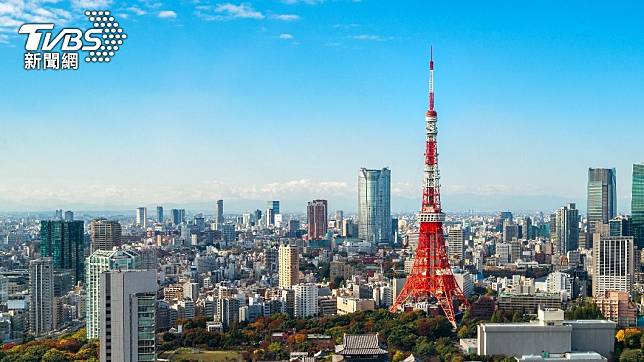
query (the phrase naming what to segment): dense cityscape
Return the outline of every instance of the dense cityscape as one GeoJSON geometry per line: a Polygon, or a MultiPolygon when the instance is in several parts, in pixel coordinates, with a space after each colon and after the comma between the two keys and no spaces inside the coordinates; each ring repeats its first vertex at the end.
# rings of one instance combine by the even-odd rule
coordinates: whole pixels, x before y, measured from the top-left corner
{"type": "MultiPolygon", "coordinates": [[[[130,360],[116,353],[135,354],[138,360],[170,359],[185,348],[209,351],[232,351],[249,360],[276,360],[292,358],[324,359],[347,350],[366,348],[372,342],[379,348],[372,360],[399,360],[411,354],[419,360],[491,359],[495,356],[513,356],[531,361],[549,355],[583,355],[592,361],[640,354],[637,314],[641,311],[642,277],[639,252],[644,241],[644,164],[633,165],[632,215],[616,214],[615,169],[588,169],[588,208],[584,217],[573,203],[547,213],[521,216],[505,210],[497,214],[448,214],[444,223],[449,258],[457,283],[472,305],[458,316],[459,326],[453,330],[434,303],[408,304],[405,318],[413,325],[401,325],[400,339],[382,327],[400,317],[386,311],[394,302],[412,268],[418,237],[416,215],[390,215],[390,169],[359,169],[358,215],[328,210],[326,200],[311,200],[302,214],[282,214],[279,200],[268,201],[262,208],[239,215],[225,213],[224,200],[214,200],[212,214],[191,214],[189,210],[140,207],[128,214],[111,213],[107,218],[91,213],[57,210],[49,215],[5,215],[0,223],[3,245],[0,279],[0,334],[7,357],[30,341],[71,335],[92,345],[88,353],[102,360],[130,360]],[[518,343],[505,344],[509,329],[518,343]],[[614,345],[617,332],[627,335],[614,345]],[[548,337],[537,337],[545,329],[548,337]],[[436,333],[442,338],[427,338],[436,333]]],[[[69,356],[70,350],[61,349],[61,356],[69,356]]]]}
{"type": "Polygon", "coordinates": [[[48,213],[6,214],[0,222],[0,235],[3,239],[0,278],[0,335],[3,361],[69,361],[73,360],[134,361],[246,360],[259,361],[456,361],[460,360],[517,361],[603,360],[638,361],[643,358],[644,334],[637,328],[644,301],[642,262],[644,246],[644,164],[633,164],[631,216],[617,214],[616,169],[588,168],[587,209],[582,214],[573,202],[535,215],[510,212],[444,214],[441,208],[437,150],[437,113],[434,109],[433,63],[430,59],[429,107],[426,116],[426,143],[422,206],[419,214],[391,214],[391,172],[390,168],[358,170],[357,215],[329,209],[327,199],[315,199],[302,206],[302,213],[283,213],[279,199],[240,214],[225,213],[225,200],[212,200],[212,213],[194,213],[187,209],[141,206],[130,212],[102,214],[59,209],[48,213]]]}

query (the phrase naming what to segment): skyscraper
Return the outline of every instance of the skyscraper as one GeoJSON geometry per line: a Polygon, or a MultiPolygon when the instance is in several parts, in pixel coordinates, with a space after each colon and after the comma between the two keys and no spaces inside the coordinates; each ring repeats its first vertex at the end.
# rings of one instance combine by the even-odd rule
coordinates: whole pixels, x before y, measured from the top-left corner
{"type": "Polygon", "coordinates": [[[633,164],[632,188],[631,211],[632,217],[631,230],[634,237],[635,244],[638,249],[644,249],[644,164],[633,164]]]}
{"type": "Polygon", "coordinates": [[[591,235],[597,231],[597,223],[604,224],[608,224],[610,219],[614,218],[617,212],[616,181],[616,173],[615,169],[589,168],[588,173],[587,200],[587,216],[589,235],[591,235]]]}
{"type": "Polygon", "coordinates": [[[359,170],[358,185],[358,216],[359,238],[372,243],[376,243],[389,242],[391,237],[390,185],[390,171],[387,167],[380,170],[371,170],[363,168],[359,170]]]}
{"type": "Polygon", "coordinates": [[[267,201],[267,214],[265,217],[267,218],[266,223],[267,226],[276,224],[275,223],[275,215],[279,214],[280,212],[280,202],[276,200],[272,200],[274,201],[267,201]],[[270,212],[268,211],[270,208],[270,212]]]}
{"type": "Polygon", "coordinates": [[[73,221],[74,219],[74,215],[73,211],[65,211],[64,216],[64,220],[67,221],[73,221]]]}
{"type": "Polygon", "coordinates": [[[298,249],[296,246],[288,245],[280,245],[279,250],[279,261],[278,265],[279,271],[279,287],[288,289],[294,285],[299,283],[299,260],[298,249]]]}
{"type": "Polygon", "coordinates": [[[236,234],[235,225],[233,224],[223,224],[221,228],[222,232],[222,237],[223,241],[226,246],[226,247],[236,240],[236,234]]]}
{"type": "Polygon", "coordinates": [[[127,270],[138,269],[140,262],[139,255],[131,250],[97,250],[90,255],[86,260],[86,331],[88,339],[100,338],[100,327],[101,309],[104,304],[101,304],[101,281],[100,277],[102,273],[114,270],[127,270]]]}
{"type": "Polygon", "coordinates": [[[220,225],[224,223],[224,201],[222,200],[217,200],[216,204],[215,213],[215,220],[218,225],[220,225]]]}
{"type": "Polygon", "coordinates": [[[136,217],[135,224],[143,228],[147,228],[147,208],[145,207],[138,207],[136,210],[136,217]]]}
{"type": "Polygon", "coordinates": [[[601,237],[593,244],[593,263],[592,292],[595,297],[602,296],[608,290],[623,291],[630,294],[634,280],[634,271],[635,253],[633,237],[601,237]]]}
{"type": "Polygon", "coordinates": [[[121,245],[122,228],[119,222],[117,221],[102,218],[93,220],[90,225],[90,234],[92,245],[91,252],[98,250],[111,250],[115,247],[121,245]]]}
{"type": "Polygon", "coordinates": [[[157,222],[159,223],[163,223],[164,221],[164,211],[162,206],[158,206],[156,207],[157,217],[157,222]]]}
{"type": "Polygon", "coordinates": [[[29,294],[30,298],[29,309],[29,329],[30,333],[36,336],[44,334],[52,331],[54,327],[53,320],[54,286],[52,258],[42,258],[40,259],[29,261],[29,294]]]}
{"type": "Polygon", "coordinates": [[[567,205],[562,207],[555,212],[555,226],[553,244],[554,242],[554,251],[560,255],[564,255],[569,251],[578,249],[579,243],[579,214],[574,203],[570,203],[567,205]]]}
{"type": "Polygon", "coordinates": [[[181,218],[180,211],[179,209],[171,209],[172,219],[172,221],[174,225],[178,225],[182,222],[181,218]]]}
{"type": "Polygon", "coordinates": [[[155,349],[156,315],[155,310],[157,286],[156,272],[152,271],[128,270],[114,270],[100,274],[100,302],[103,307],[100,312],[100,361],[155,361],[155,349]]]}
{"type": "Polygon", "coordinates": [[[307,213],[308,233],[309,239],[316,240],[323,239],[326,234],[328,225],[327,212],[327,200],[313,200],[308,203],[307,209],[307,213]]]}
{"type": "Polygon", "coordinates": [[[63,269],[71,271],[76,281],[82,281],[84,278],[83,270],[84,246],[84,221],[41,220],[40,225],[40,254],[44,257],[52,257],[53,269],[63,269]]]}
{"type": "Polygon", "coordinates": [[[632,231],[632,217],[620,215],[614,218],[609,221],[609,236],[633,236],[632,231]]]}

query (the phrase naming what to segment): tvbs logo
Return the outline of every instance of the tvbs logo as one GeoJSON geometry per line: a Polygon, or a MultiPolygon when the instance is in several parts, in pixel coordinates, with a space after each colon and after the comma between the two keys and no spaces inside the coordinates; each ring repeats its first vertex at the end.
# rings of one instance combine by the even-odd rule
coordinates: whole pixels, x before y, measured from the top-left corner
{"type": "Polygon", "coordinates": [[[118,51],[127,37],[120,25],[108,10],[87,10],[84,14],[92,24],[92,28],[85,30],[74,28],[64,28],[55,34],[54,29],[55,25],[51,23],[33,23],[23,24],[18,32],[27,36],[25,44],[24,69],[29,70],[76,70],[79,66],[79,58],[84,57],[85,63],[109,63],[118,51]],[[81,57],[80,52],[85,53],[81,57]]]}

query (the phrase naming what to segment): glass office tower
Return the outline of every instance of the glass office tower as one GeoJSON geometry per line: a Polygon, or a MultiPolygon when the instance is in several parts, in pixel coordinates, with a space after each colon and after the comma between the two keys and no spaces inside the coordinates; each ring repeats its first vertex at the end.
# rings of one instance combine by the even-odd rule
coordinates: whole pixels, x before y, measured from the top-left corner
{"type": "Polygon", "coordinates": [[[616,173],[615,169],[589,168],[588,177],[587,200],[587,214],[588,228],[590,236],[597,231],[597,223],[608,224],[610,219],[612,219],[616,216],[617,210],[616,183],[616,173]]]}
{"type": "Polygon", "coordinates": [[[380,170],[371,170],[363,168],[359,171],[358,190],[359,195],[358,210],[358,233],[360,239],[376,244],[379,243],[389,243],[391,240],[391,220],[390,197],[390,171],[387,167],[380,170]]]}
{"type": "Polygon", "coordinates": [[[631,231],[634,237],[635,245],[640,251],[644,246],[644,164],[634,164],[633,167],[632,188],[631,211],[632,216],[631,225],[631,231]]]}
{"type": "Polygon", "coordinates": [[[76,281],[84,281],[84,221],[43,220],[42,219],[40,233],[40,254],[44,257],[51,257],[54,269],[63,269],[70,270],[74,276],[76,281]]]}

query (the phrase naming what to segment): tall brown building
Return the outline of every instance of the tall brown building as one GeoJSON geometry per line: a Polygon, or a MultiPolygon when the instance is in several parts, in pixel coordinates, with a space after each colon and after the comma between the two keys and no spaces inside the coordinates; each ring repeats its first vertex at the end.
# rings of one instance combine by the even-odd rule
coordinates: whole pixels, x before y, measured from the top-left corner
{"type": "Polygon", "coordinates": [[[308,233],[309,239],[316,240],[323,239],[327,231],[328,222],[327,215],[327,200],[314,200],[308,203],[307,211],[308,233]]]}
{"type": "Polygon", "coordinates": [[[93,220],[90,225],[90,231],[92,246],[92,252],[99,250],[111,250],[116,246],[121,246],[121,241],[122,229],[120,223],[116,221],[101,218],[93,220]]]}

